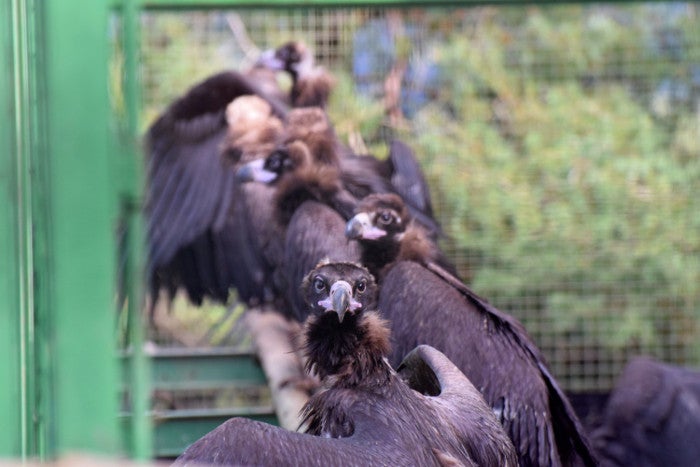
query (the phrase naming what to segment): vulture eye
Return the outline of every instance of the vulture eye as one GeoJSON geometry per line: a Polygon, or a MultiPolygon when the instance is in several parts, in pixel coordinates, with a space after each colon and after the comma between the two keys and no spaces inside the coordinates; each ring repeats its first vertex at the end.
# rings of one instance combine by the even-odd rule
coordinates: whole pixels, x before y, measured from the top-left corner
{"type": "Polygon", "coordinates": [[[383,225],[388,225],[392,223],[393,219],[393,217],[390,212],[386,211],[384,211],[380,213],[379,218],[379,223],[383,225]]]}
{"type": "Polygon", "coordinates": [[[363,279],[362,281],[358,282],[356,286],[356,291],[361,294],[362,293],[366,290],[366,283],[363,279]]]}
{"type": "Polygon", "coordinates": [[[326,287],[325,283],[323,279],[319,277],[316,277],[313,284],[314,286],[315,291],[319,293],[324,291],[326,287]]]}
{"type": "Polygon", "coordinates": [[[284,151],[280,150],[275,150],[267,159],[264,165],[265,169],[277,173],[281,172],[282,168],[288,166],[288,159],[287,155],[284,151]]]}

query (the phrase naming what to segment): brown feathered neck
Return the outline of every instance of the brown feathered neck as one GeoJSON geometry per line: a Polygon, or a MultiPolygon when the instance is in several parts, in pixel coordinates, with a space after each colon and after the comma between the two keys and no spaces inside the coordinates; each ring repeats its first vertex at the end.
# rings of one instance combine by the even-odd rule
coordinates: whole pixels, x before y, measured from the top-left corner
{"type": "Polygon", "coordinates": [[[286,120],[286,136],[287,144],[297,141],[303,142],[308,148],[314,162],[321,164],[339,166],[340,162],[339,157],[339,141],[325,111],[318,107],[310,107],[308,108],[294,109],[288,113],[286,120]]]}
{"type": "Polygon", "coordinates": [[[385,358],[390,350],[390,332],[387,322],[370,310],[353,315],[346,315],[343,321],[339,322],[336,314],[328,313],[311,317],[307,322],[304,329],[304,347],[307,357],[307,371],[313,371],[320,377],[325,386],[344,387],[369,386],[374,385],[383,386],[391,375],[391,369],[385,358]]]}
{"type": "Polygon", "coordinates": [[[276,195],[276,217],[278,224],[287,225],[297,208],[306,201],[312,200],[333,206],[333,200],[342,188],[338,169],[331,166],[307,166],[285,176],[278,184],[276,195]]]}
{"type": "Polygon", "coordinates": [[[339,159],[335,137],[325,118],[325,114],[319,109],[300,109],[290,113],[288,117],[286,149],[294,163],[294,169],[282,176],[278,183],[276,198],[276,220],[282,225],[287,225],[295,211],[306,200],[315,200],[334,207],[339,193],[342,189],[339,159]]]}
{"type": "Polygon", "coordinates": [[[439,250],[427,233],[417,222],[411,220],[404,231],[389,238],[372,241],[361,241],[362,251],[362,262],[380,282],[395,263],[402,261],[410,261],[417,262],[425,266],[439,258],[440,254],[439,250]]]}
{"type": "Polygon", "coordinates": [[[316,106],[325,108],[328,102],[331,92],[335,85],[335,79],[324,67],[316,66],[307,73],[298,76],[294,82],[290,94],[291,102],[294,107],[307,107],[316,106]]]}

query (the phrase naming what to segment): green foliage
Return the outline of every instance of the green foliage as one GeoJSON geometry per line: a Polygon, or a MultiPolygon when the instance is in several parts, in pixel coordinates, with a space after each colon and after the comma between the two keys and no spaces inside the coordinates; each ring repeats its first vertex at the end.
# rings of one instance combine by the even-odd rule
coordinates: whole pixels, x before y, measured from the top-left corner
{"type": "MultiPolygon", "coordinates": [[[[642,64],[644,27],[621,27],[611,15],[593,14],[582,22],[578,15],[552,20],[536,9],[517,26],[485,22],[472,37],[455,35],[440,44],[440,65],[456,78],[448,82],[438,101],[424,108],[414,120],[415,144],[443,204],[441,217],[463,257],[476,257],[480,264],[460,266],[473,272],[473,286],[487,296],[500,298],[517,315],[544,316],[553,321],[557,332],[585,334],[585,322],[614,314],[617,322],[603,342],[614,347],[639,346],[648,350],[660,344],[659,323],[665,313],[680,310],[690,323],[698,313],[700,273],[700,237],[697,190],[700,185],[700,131],[697,113],[679,113],[675,123],[656,119],[639,95],[630,92],[629,79],[641,79],[619,63],[642,64]],[[543,297],[524,315],[521,304],[526,296],[543,297]],[[618,73],[619,79],[605,79],[591,86],[587,80],[593,73],[607,78],[618,73]],[[526,37],[527,41],[512,42],[512,36],[526,37]]],[[[678,65],[674,63],[654,68],[654,73],[671,73],[678,65]]],[[[653,84],[654,74],[643,78],[653,84]]]]}

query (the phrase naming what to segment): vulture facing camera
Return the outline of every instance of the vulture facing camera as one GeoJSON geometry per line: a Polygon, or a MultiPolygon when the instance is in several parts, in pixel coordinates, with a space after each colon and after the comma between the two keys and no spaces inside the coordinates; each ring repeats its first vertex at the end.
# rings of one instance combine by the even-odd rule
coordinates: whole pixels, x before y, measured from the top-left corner
{"type": "Polygon", "coordinates": [[[443,354],[428,346],[417,347],[404,361],[397,374],[385,360],[389,349],[389,331],[384,321],[375,311],[377,289],[373,277],[365,268],[351,263],[322,263],[304,278],[302,288],[310,316],[304,330],[308,368],[320,376],[323,388],[311,398],[304,410],[304,422],[308,429],[307,433],[291,432],[259,422],[240,418],[231,419],[193,444],[176,460],[175,465],[223,465],[394,466],[398,465],[433,466],[517,466],[512,444],[477,390],[443,354]]]}

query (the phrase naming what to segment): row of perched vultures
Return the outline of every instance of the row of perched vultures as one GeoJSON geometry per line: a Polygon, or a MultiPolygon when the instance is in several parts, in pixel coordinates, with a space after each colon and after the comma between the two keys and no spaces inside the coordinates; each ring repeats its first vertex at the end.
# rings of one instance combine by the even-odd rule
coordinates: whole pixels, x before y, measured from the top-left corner
{"type": "Polygon", "coordinates": [[[264,53],[250,70],[221,72],[193,86],[185,95],[173,102],[151,126],[147,135],[148,171],[147,203],[148,277],[151,292],[185,290],[194,303],[206,297],[225,302],[232,287],[250,305],[270,303],[287,317],[302,323],[307,369],[322,382],[303,410],[304,434],[245,419],[231,419],[190,446],[175,463],[226,465],[480,465],[484,466],[635,465],[700,465],[700,379],[699,374],[643,359],[635,360],[623,375],[595,432],[587,433],[533,341],[518,320],[496,308],[465,285],[437,244],[442,232],[433,215],[428,188],[412,149],[399,141],[392,141],[387,160],[353,152],[337,138],[325,108],[334,81],[302,43],[294,42],[264,53]],[[279,89],[276,73],[291,75],[291,89],[279,89]]]}

